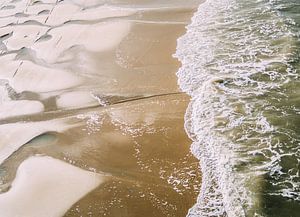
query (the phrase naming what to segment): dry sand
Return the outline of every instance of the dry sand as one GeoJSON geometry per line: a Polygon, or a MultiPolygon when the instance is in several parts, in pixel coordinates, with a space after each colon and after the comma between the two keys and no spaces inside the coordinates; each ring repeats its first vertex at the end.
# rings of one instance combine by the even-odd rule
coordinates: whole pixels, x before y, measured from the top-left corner
{"type": "Polygon", "coordinates": [[[200,179],[198,161],[189,153],[190,142],[183,129],[183,116],[190,98],[179,91],[175,74],[180,65],[172,56],[176,48],[176,39],[185,32],[185,28],[200,0],[178,1],[151,0],[135,1],[118,0],[106,1],[97,0],[33,1],[3,1],[0,5],[0,162],[0,208],[7,217],[85,216],[136,217],[185,216],[189,208],[195,203],[200,187],[200,179]]]}
{"type": "Polygon", "coordinates": [[[105,176],[83,170],[61,161],[48,157],[40,157],[37,156],[26,159],[19,167],[14,182],[13,182],[9,191],[0,195],[0,203],[1,215],[7,217],[14,217],[18,216],[27,217],[58,217],[63,215],[72,205],[74,203],[87,193],[94,189],[105,180],[105,176]]]}

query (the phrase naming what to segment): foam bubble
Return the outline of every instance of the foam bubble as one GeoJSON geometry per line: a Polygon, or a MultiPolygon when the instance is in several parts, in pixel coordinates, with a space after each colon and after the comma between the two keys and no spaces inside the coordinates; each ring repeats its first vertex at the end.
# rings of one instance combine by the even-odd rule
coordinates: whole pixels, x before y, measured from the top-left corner
{"type": "MultiPolygon", "coordinates": [[[[263,211],[261,206],[264,177],[271,176],[270,181],[271,185],[279,183],[274,174],[284,183],[276,192],[273,188],[271,193],[297,200],[299,193],[296,188],[288,189],[288,182],[291,186],[298,185],[284,171],[282,158],[287,155],[292,156],[289,160],[299,158],[298,154],[291,150],[299,150],[294,129],[289,129],[275,118],[271,111],[283,118],[285,113],[296,116],[295,109],[288,109],[282,104],[288,93],[285,89],[289,86],[295,87],[298,75],[293,62],[297,55],[297,36],[294,32],[293,23],[276,10],[272,2],[262,1],[208,0],[199,6],[199,8],[192,19],[192,23],[187,28],[187,33],[178,40],[176,57],[183,63],[177,74],[180,87],[192,97],[186,116],[185,126],[188,134],[193,139],[192,150],[195,156],[199,158],[203,176],[203,183],[197,204],[190,210],[188,216],[263,216],[263,211]],[[286,141],[283,135],[288,135],[295,140],[286,141]],[[293,148],[282,150],[286,143],[293,148]]],[[[294,168],[293,175],[297,170],[297,163],[293,163],[294,168]]]]}

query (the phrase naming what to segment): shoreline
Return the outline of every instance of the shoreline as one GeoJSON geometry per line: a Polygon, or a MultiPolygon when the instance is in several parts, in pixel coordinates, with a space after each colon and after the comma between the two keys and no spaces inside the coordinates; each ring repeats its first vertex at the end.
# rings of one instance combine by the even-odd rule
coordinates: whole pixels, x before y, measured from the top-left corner
{"type": "MultiPolygon", "coordinates": [[[[17,2],[15,7],[5,11],[6,15],[11,13],[11,22],[25,22],[27,25],[14,25],[0,28],[6,50],[3,51],[0,61],[5,63],[5,68],[0,71],[0,79],[4,82],[0,105],[6,109],[0,110],[0,126],[5,132],[0,134],[4,138],[0,143],[0,156],[5,156],[0,167],[0,201],[6,201],[6,195],[10,195],[6,211],[7,217],[16,215],[19,195],[26,183],[34,182],[38,186],[48,186],[48,190],[40,194],[41,200],[48,201],[44,206],[55,210],[55,201],[51,201],[58,188],[61,193],[76,191],[67,185],[60,184],[59,179],[50,179],[41,167],[37,173],[39,180],[34,177],[20,181],[18,174],[24,173],[24,168],[35,168],[26,163],[28,159],[36,159],[37,164],[51,157],[57,162],[57,167],[53,168],[51,173],[59,175],[63,170],[74,170],[82,179],[105,175],[105,180],[98,180],[99,185],[93,185],[88,189],[82,189],[81,193],[71,199],[66,199],[70,206],[64,212],[63,216],[102,215],[114,217],[122,215],[127,216],[184,216],[194,204],[199,193],[201,177],[198,160],[194,158],[190,152],[190,142],[183,128],[184,122],[183,118],[189,98],[178,90],[176,72],[181,64],[171,56],[175,53],[177,38],[185,33],[185,27],[201,2],[190,1],[189,6],[182,9],[170,10],[167,3],[157,4],[157,8],[164,5],[163,9],[148,9],[154,6],[145,0],[145,4],[128,3],[128,7],[109,8],[108,5],[102,6],[74,4],[70,1],[57,3],[25,5],[17,2]],[[76,23],[67,21],[84,16],[85,20],[76,23]],[[28,109],[24,110],[16,105],[23,100],[28,109]],[[29,15],[22,18],[13,18],[14,14],[21,13],[29,15]],[[108,8],[101,19],[97,12],[108,8]],[[14,102],[16,110],[14,115],[9,108],[14,102]],[[43,22],[51,27],[39,25],[34,21],[43,22]],[[12,35],[5,36],[9,31],[13,31],[12,35]],[[61,25],[52,29],[51,25],[61,25]],[[36,107],[38,102],[44,107],[36,107]]],[[[35,212],[40,212],[44,207],[35,207],[29,200],[23,212],[29,215],[35,212]]],[[[33,189],[25,194],[27,198],[36,199],[33,189]]],[[[178,9],[182,6],[179,1],[173,3],[178,9]]],[[[64,179],[71,181],[71,176],[64,179]]],[[[6,17],[4,23],[10,22],[6,17]]]]}

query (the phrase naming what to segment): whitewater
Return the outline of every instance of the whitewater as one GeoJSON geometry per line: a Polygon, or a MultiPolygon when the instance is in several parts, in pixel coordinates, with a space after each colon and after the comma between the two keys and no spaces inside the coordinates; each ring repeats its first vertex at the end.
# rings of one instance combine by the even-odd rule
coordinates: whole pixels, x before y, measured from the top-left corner
{"type": "Polygon", "coordinates": [[[192,140],[191,151],[199,160],[203,176],[201,191],[196,204],[189,210],[188,217],[222,216],[231,217],[264,216],[280,217],[287,216],[297,216],[300,211],[300,88],[299,84],[300,32],[300,2],[296,0],[208,0],[199,6],[198,10],[194,15],[185,35],[179,38],[175,57],[181,61],[182,66],[177,73],[179,84],[182,90],[191,96],[191,101],[185,115],[185,129],[192,140]]]}

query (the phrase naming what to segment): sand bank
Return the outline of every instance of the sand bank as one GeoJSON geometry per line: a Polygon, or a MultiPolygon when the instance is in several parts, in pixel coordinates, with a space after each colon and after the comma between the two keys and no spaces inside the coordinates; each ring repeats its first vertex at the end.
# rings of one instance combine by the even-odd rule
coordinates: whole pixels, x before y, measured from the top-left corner
{"type": "Polygon", "coordinates": [[[77,168],[66,163],[49,157],[36,156],[26,160],[20,165],[15,178],[9,191],[0,195],[0,203],[1,215],[8,217],[15,217],[19,216],[28,217],[49,217],[47,216],[59,217],[63,215],[76,201],[95,188],[104,181],[104,176],[77,168]]]}
{"type": "Polygon", "coordinates": [[[4,124],[0,125],[0,135],[1,139],[0,144],[0,164],[21,147],[27,143],[34,138],[44,133],[51,132],[61,132],[74,126],[70,124],[66,124],[63,120],[52,120],[50,121],[35,122],[23,123],[19,122],[19,123],[4,124]]]}

